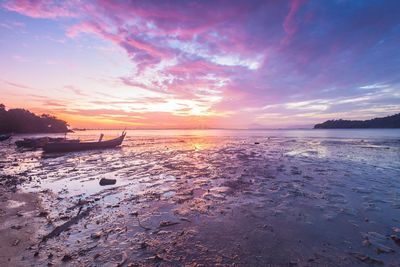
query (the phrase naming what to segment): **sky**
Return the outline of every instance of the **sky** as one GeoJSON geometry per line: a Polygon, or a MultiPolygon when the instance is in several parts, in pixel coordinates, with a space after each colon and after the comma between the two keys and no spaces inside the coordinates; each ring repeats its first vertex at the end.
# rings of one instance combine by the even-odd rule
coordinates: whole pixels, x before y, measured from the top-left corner
{"type": "Polygon", "coordinates": [[[39,114],[50,113],[69,122],[72,127],[101,128],[282,128],[311,127],[316,123],[331,119],[366,119],[400,113],[400,1],[346,0],[237,1],[233,0],[193,1],[135,1],[31,0],[9,1],[0,1],[0,101],[8,108],[25,108],[39,114]]]}

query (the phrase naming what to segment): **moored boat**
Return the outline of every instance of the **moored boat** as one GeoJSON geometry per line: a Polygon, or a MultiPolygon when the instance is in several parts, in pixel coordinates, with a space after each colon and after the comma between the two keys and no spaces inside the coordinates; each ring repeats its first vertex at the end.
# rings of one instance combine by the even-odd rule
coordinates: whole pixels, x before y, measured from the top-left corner
{"type": "Polygon", "coordinates": [[[114,139],[103,141],[101,141],[102,135],[99,141],[95,142],[73,142],[75,143],[67,142],[58,142],[54,143],[50,142],[43,146],[44,153],[45,152],[49,153],[60,152],[70,152],[86,150],[105,149],[109,148],[113,148],[121,145],[126,135],[126,132],[123,132],[122,135],[114,139]]]}
{"type": "Polygon", "coordinates": [[[67,140],[64,138],[63,138],[42,137],[38,138],[24,138],[23,140],[19,140],[15,142],[16,146],[22,148],[31,148],[35,149],[37,148],[41,148],[45,145],[50,142],[52,143],[61,142],[79,142],[79,140],[67,140]]]}

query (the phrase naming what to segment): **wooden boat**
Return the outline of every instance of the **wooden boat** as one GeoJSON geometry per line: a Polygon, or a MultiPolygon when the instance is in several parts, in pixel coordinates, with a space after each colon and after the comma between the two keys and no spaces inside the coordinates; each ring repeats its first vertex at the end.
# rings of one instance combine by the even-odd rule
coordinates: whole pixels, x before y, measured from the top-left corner
{"type": "Polygon", "coordinates": [[[73,142],[75,143],[67,142],[58,142],[54,143],[50,142],[46,144],[43,148],[44,152],[50,153],[57,152],[70,152],[86,150],[102,149],[113,148],[121,145],[126,135],[126,132],[123,132],[122,135],[114,139],[105,141],[101,141],[102,135],[99,140],[100,141],[94,142],[73,142]]]}
{"type": "Polygon", "coordinates": [[[0,134],[0,141],[4,141],[9,139],[11,136],[11,134],[0,134]]]}
{"type": "Polygon", "coordinates": [[[38,138],[24,138],[23,140],[19,140],[14,143],[18,146],[16,147],[29,148],[34,148],[32,149],[40,148],[44,147],[47,143],[52,142],[52,143],[61,142],[79,142],[79,140],[67,140],[64,138],[57,138],[45,137],[42,137],[38,138]]]}

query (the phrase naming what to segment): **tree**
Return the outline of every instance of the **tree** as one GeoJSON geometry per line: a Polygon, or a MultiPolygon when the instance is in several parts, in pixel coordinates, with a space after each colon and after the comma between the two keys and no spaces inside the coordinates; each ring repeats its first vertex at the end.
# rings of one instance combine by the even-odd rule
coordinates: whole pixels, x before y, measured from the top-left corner
{"type": "Polygon", "coordinates": [[[369,120],[362,121],[358,120],[341,120],[343,119],[335,120],[328,120],[323,123],[317,124],[313,127],[316,129],[338,129],[361,128],[400,128],[400,113],[382,118],[376,118],[369,120]]]}
{"type": "Polygon", "coordinates": [[[4,105],[0,103],[0,132],[28,133],[51,133],[68,132],[68,124],[64,121],[56,118],[56,117],[46,114],[38,116],[31,112],[27,110],[23,109],[12,109],[6,110],[4,105]]]}

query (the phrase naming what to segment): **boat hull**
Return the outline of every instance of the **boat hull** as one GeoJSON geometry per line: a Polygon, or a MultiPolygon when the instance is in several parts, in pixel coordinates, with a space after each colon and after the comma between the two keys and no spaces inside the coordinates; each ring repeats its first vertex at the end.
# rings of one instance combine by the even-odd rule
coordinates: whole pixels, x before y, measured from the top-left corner
{"type": "Polygon", "coordinates": [[[124,139],[125,135],[123,135],[115,139],[105,141],[97,142],[88,142],[70,143],[66,142],[52,143],[48,143],[43,147],[43,151],[47,153],[66,152],[71,152],[89,150],[93,150],[113,148],[121,145],[124,139]]]}
{"type": "Polygon", "coordinates": [[[47,143],[52,142],[50,143],[63,142],[77,142],[80,140],[66,140],[63,138],[39,137],[41,138],[24,138],[26,139],[16,141],[15,144],[20,148],[30,148],[32,149],[43,148],[47,143]]]}

